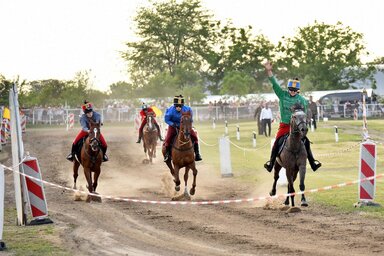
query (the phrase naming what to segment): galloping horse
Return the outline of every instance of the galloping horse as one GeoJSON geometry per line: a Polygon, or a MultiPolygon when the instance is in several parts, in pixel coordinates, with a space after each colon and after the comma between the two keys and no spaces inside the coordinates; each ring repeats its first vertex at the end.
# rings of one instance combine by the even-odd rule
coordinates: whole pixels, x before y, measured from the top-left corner
{"type": "MultiPolygon", "coordinates": [[[[76,153],[77,158],[74,158],[73,174],[74,182],[74,189],[76,189],[76,182],[78,175],[78,171],[80,164],[83,166],[84,172],[87,182],[87,187],[89,192],[96,194],[96,189],[98,184],[98,180],[101,170],[102,159],[103,155],[101,148],[100,135],[100,123],[95,123],[92,119],[88,119],[90,126],[90,131],[88,136],[82,141],[83,143],[81,147],[78,147],[78,151],[76,153]],[[93,174],[93,180],[92,177],[92,172],[93,174]]],[[[86,201],[86,202],[90,202],[92,200],[102,202],[100,197],[88,195],[86,201]]]]}
{"type": "MultiPolygon", "coordinates": [[[[297,104],[292,107],[292,113],[290,121],[290,132],[284,144],[280,154],[277,158],[274,167],[274,181],[270,195],[273,196],[276,194],[276,186],[279,176],[279,172],[282,167],[286,168],[286,173],[288,184],[288,193],[295,193],[294,182],[296,180],[298,172],[300,172],[300,190],[305,191],[305,185],[304,183],[306,171],[306,167],[307,153],[302,139],[306,136],[308,130],[306,120],[306,115],[303,108],[300,104],[297,104]]],[[[302,194],[301,202],[301,206],[308,206],[304,194],[302,194]]],[[[294,194],[291,194],[291,206],[294,207],[294,194]]],[[[287,196],[284,204],[289,207],[289,196],[287,196]]]]}
{"type": "MultiPolygon", "coordinates": [[[[189,170],[192,169],[193,173],[193,180],[192,187],[190,190],[190,195],[194,195],[196,186],[196,177],[198,172],[195,165],[195,157],[193,145],[191,138],[192,120],[191,114],[188,110],[188,112],[182,112],[179,130],[175,140],[172,146],[171,157],[166,163],[169,168],[174,179],[175,185],[175,190],[178,191],[180,190],[179,170],[185,166],[184,180],[185,184],[184,196],[189,199],[190,197],[188,193],[187,185],[189,170]]],[[[163,147],[163,155],[165,155],[165,147],[163,147]]]]}
{"type": "Polygon", "coordinates": [[[158,137],[158,131],[154,123],[154,117],[153,113],[149,112],[147,115],[147,122],[143,129],[143,143],[144,151],[149,159],[150,163],[152,163],[152,158],[156,158],[156,148],[158,137]]]}

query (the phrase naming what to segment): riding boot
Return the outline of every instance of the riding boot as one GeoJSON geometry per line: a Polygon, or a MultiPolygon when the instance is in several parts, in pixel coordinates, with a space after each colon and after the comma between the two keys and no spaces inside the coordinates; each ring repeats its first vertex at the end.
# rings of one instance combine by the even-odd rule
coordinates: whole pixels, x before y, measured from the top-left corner
{"type": "Polygon", "coordinates": [[[170,158],[171,160],[171,147],[173,146],[166,146],[165,150],[164,161],[165,162],[167,162],[170,158]]]}
{"type": "Polygon", "coordinates": [[[315,160],[311,151],[310,146],[310,142],[308,138],[304,138],[304,143],[307,153],[307,158],[313,171],[315,171],[319,168],[320,168],[322,164],[317,160],[315,160]]]}
{"type": "Polygon", "coordinates": [[[196,142],[194,145],[195,159],[195,161],[201,161],[202,159],[202,158],[199,152],[199,146],[196,142]]]}
{"type": "Polygon", "coordinates": [[[107,147],[103,147],[102,145],[103,158],[103,162],[105,162],[109,160],[108,156],[106,155],[107,147]]]}
{"type": "Polygon", "coordinates": [[[278,153],[278,147],[279,149],[278,142],[276,142],[274,146],[273,145],[270,158],[271,159],[264,164],[264,168],[269,172],[271,172],[274,166],[275,161],[278,153]]]}
{"type": "Polygon", "coordinates": [[[158,137],[160,141],[164,141],[164,140],[161,135],[161,131],[159,126],[156,122],[155,125],[158,131],[158,137]]]}
{"type": "Polygon", "coordinates": [[[76,147],[75,144],[72,144],[72,146],[71,153],[65,158],[68,160],[72,162],[73,162],[75,155],[76,151],[76,147]]]}
{"type": "Polygon", "coordinates": [[[141,143],[142,136],[140,135],[139,134],[138,141],[137,139],[136,143],[141,143]]]}

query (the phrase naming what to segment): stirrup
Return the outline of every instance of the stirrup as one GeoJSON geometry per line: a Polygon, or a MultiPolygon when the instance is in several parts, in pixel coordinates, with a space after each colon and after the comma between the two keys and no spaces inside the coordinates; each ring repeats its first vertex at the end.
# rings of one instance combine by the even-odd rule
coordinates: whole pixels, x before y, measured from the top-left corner
{"type": "Polygon", "coordinates": [[[273,166],[271,162],[272,161],[268,161],[264,164],[264,168],[269,172],[271,172],[273,168],[273,166]]]}
{"type": "Polygon", "coordinates": [[[73,155],[71,152],[66,158],[67,160],[73,162],[74,158],[73,159],[73,155]]]}
{"type": "Polygon", "coordinates": [[[313,165],[312,163],[311,167],[314,172],[323,165],[317,160],[314,160],[313,165]]]}
{"type": "Polygon", "coordinates": [[[109,160],[108,156],[105,154],[103,156],[103,162],[105,162],[109,160]]]}

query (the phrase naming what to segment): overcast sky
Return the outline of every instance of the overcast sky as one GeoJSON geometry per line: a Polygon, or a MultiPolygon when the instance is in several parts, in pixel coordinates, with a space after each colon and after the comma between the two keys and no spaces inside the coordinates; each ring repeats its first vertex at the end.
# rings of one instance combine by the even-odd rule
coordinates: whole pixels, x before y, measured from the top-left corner
{"type": "MultiPolygon", "coordinates": [[[[144,0],[0,0],[0,30],[1,34],[0,47],[0,74],[11,80],[17,76],[28,81],[44,79],[72,79],[78,71],[86,70],[90,71],[96,89],[106,91],[111,83],[127,79],[125,63],[120,58],[119,51],[124,50],[124,42],[134,40],[132,19],[138,7],[149,5],[148,1],[144,0]]],[[[255,33],[263,33],[275,44],[283,36],[294,36],[297,28],[311,24],[316,20],[330,24],[334,24],[338,21],[358,32],[363,33],[366,44],[373,57],[384,56],[384,14],[384,0],[311,0],[202,0],[203,6],[214,14],[216,19],[231,19],[235,26],[241,27],[252,24],[255,33]]]]}

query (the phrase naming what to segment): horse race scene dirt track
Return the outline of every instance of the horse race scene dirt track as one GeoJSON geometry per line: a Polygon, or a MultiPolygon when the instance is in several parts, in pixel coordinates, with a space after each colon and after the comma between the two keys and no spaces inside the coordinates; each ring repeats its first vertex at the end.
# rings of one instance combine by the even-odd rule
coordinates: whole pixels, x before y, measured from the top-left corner
{"type": "MultiPolygon", "coordinates": [[[[203,131],[212,129],[210,124],[201,127],[199,134],[201,141],[201,153],[204,159],[196,164],[198,171],[196,193],[190,200],[172,201],[173,196],[183,192],[184,187],[183,178],[180,192],[175,192],[175,185],[169,170],[159,153],[153,160],[153,164],[142,162],[146,157],[142,145],[135,143],[137,135],[132,125],[107,123],[100,129],[109,144],[108,151],[109,161],[102,164],[97,190],[100,196],[110,196],[110,198],[102,198],[102,202],[85,202],[86,196],[70,190],[73,186],[72,163],[65,159],[73,138],[78,131],[76,127],[68,131],[60,126],[28,129],[23,135],[25,151],[38,158],[42,174],[43,180],[70,189],[44,184],[49,213],[49,218],[55,223],[39,226],[52,228],[50,235],[40,236],[42,240],[52,244],[59,255],[333,255],[382,255],[384,251],[384,238],[383,219],[368,214],[362,210],[348,211],[338,208],[338,200],[334,201],[334,205],[324,204],[321,197],[325,193],[332,193],[332,197],[343,201],[346,188],[307,194],[308,207],[301,207],[301,212],[291,213],[280,210],[285,198],[267,198],[273,181],[273,174],[266,172],[262,166],[263,161],[248,170],[257,176],[249,180],[245,164],[236,167],[233,160],[233,177],[222,178],[219,166],[209,159],[212,143],[202,143],[207,133],[203,131]],[[201,205],[197,202],[208,202],[201,205]]],[[[325,156],[321,157],[325,166],[314,173],[307,167],[307,187],[314,189],[310,178],[323,179],[323,185],[334,185],[332,178],[327,182],[327,173],[332,171],[333,166],[327,166],[325,156]]],[[[6,170],[6,208],[14,208],[14,195],[12,173],[6,170]]],[[[4,146],[2,154],[2,164],[11,166],[10,146],[4,146]]],[[[77,188],[86,192],[86,183],[82,167],[80,167],[77,188]]],[[[239,153],[245,163],[255,157],[245,152],[239,153]]],[[[277,194],[282,195],[287,192],[287,187],[278,187],[277,194]]],[[[7,226],[13,225],[15,215],[5,220],[7,226]]],[[[318,124],[323,129],[334,129],[324,124],[318,124]]],[[[17,227],[21,232],[32,227],[17,227]]],[[[354,185],[349,189],[356,191],[358,185],[354,185]]],[[[382,181],[376,186],[382,191],[382,181]]],[[[313,147],[314,152],[319,152],[321,148],[313,147]]],[[[224,125],[215,127],[224,131],[224,125]]],[[[312,140],[316,142],[316,136],[312,134],[312,140]]],[[[263,154],[268,155],[268,147],[263,154]]],[[[232,147],[233,155],[237,148],[232,147]]],[[[230,126],[230,132],[236,129],[230,126]]],[[[236,142],[236,136],[230,138],[236,142]]],[[[35,255],[32,250],[30,255],[35,255]]],[[[354,208],[351,202],[350,208],[354,208]]]]}

